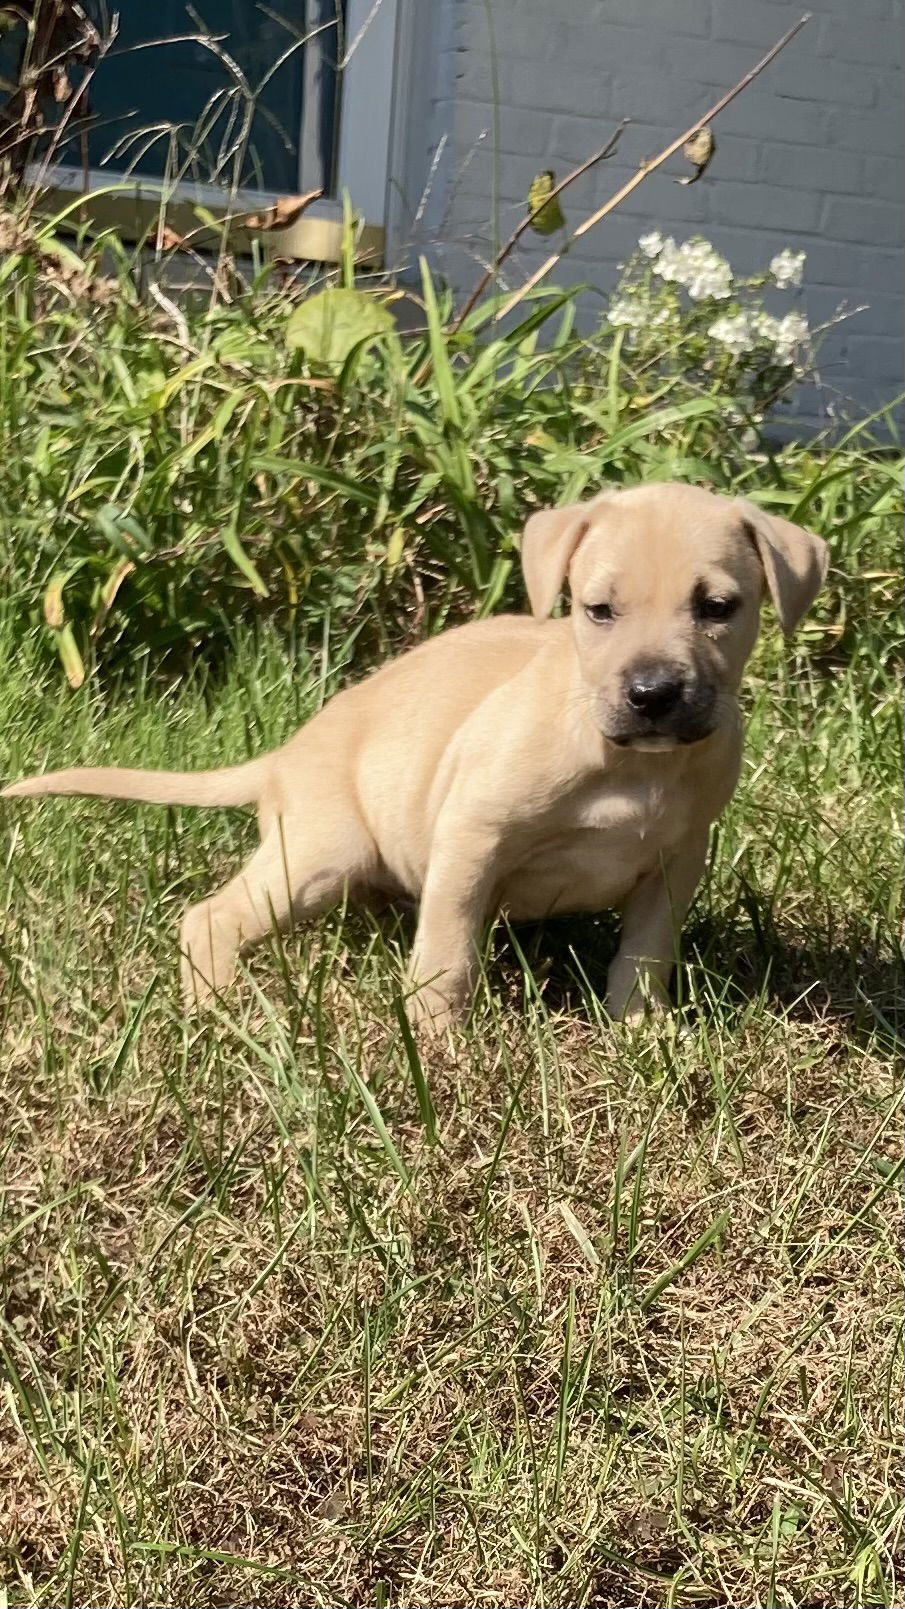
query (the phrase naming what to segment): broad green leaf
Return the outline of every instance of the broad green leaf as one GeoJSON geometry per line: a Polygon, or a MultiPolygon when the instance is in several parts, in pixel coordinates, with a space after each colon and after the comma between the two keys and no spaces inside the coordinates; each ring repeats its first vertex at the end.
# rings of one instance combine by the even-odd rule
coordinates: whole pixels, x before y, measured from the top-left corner
{"type": "Polygon", "coordinates": [[[310,361],[320,364],[341,366],[355,347],[391,335],[395,330],[395,323],[387,308],[365,292],[345,287],[332,287],[307,298],[291,314],[286,325],[285,338],[289,348],[301,350],[310,361]]]}

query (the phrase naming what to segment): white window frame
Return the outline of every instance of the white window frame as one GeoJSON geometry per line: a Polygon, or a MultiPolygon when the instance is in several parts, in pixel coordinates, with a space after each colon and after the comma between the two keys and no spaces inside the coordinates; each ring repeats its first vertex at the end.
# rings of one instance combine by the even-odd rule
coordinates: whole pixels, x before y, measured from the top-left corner
{"type": "MultiPolygon", "coordinates": [[[[339,261],[342,239],[342,196],[346,192],[359,219],[358,253],[361,260],[376,268],[384,261],[391,163],[400,150],[410,97],[406,74],[411,65],[413,30],[431,8],[427,0],[348,0],[346,23],[346,62],[343,68],[336,167],[337,195],[313,202],[293,225],[257,235],[237,224],[229,231],[232,248],[240,252],[257,239],[267,254],[291,259],[330,262],[339,261]]],[[[228,196],[220,187],[185,181],[169,184],[104,168],[90,169],[87,175],[76,167],[32,165],[28,177],[39,183],[52,210],[70,209],[77,197],[85,198],[77,213],[89,217],[96,228],[111,228],[126,237],[145,238],[162,219],[178,234],[189,235],[199,251],[215,239],[199,229],[195,206],[202,206],[218,219],[262,212],[286,193],[246,189],[228,196]]]]}
{"type": "Polygon", "coordinates": [[[383,0],[375,7],[374,0],[348,0],[346,30],[348,60],[343,70],[337,169],[338,192],[348,191],[354,206],[366,222],[385,224],[396,66],[400,27],[406,9],[396,0],[383,0]]]}

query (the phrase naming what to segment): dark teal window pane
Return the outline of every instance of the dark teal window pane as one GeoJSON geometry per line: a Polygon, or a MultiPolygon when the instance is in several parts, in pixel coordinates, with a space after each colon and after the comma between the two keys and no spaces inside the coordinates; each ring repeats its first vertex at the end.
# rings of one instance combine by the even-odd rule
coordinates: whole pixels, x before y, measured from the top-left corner
{"type": "MultiPolygon", "coordinates": [[[[333,189],[338,103],[337,58],[342,54],[344,0],[195,0],[192,17],[184,0],[120,0],[118,36],[109,54],[99,61],[90,84],[89,163],[158,178],[178,172],[205,182],[215,176],[232,183],[235,177],[235,157],[228,154],[240,139],[249,104],[225,62],[208,45],[178,36],[207,32],[235,62],[257,101],[239,159],[239,184],[281,192],[319,187],[333,189]],[[180,125],[176,135],[169,132],[154,125],[180,125]],[[262,89],[262,80],[291,48],[262,89]]],[[[82,159],[78,140],[68,144],[62,160],[75,165],[82,159]]],[[[9,39],[4,55],[5,73],[11,68],[9,39]]]]}

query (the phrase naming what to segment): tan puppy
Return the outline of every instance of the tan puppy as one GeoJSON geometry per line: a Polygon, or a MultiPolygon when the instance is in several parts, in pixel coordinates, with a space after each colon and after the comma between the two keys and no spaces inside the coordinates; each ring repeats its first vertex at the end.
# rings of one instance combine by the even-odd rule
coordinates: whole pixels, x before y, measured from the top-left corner
{"type": "Polygon", "coordinates": [[[482,929],[501,910],[516,920],[620,906],[624,919],[621,943],[608,977],[607,1008],[617,1019],[665,991],[675,959],[677,935],[705,865],[710,826],[731,797],[739,775],[742,736],[735,694],[757,634],[765,581],[786,633],[792,630],[823,584],[829,555],[822,540],[749,504],[673,483],[603,493],[586,504],[535,514],[523,532],[522,561],[534,618],[506,616],[449,630],[336,696],[280,749],[243,765],[197,775],[105,768],[66,770],[17,783],[4,794],[89,794],[159,803],[222,806],[257,805],[262,843],[242,871],[219,891],[187,912],[181,936],[186,1000],[223,988],[232,977],[238,952],[290,920],[315,916],[344,898],[407,895],[420,899],[420,918],[410,965],[413,1013],[419,1022],[441,1028],[471,999],[482,929]],[[567,575],[573,600],[571,619],[549,619],[567,575]]]}

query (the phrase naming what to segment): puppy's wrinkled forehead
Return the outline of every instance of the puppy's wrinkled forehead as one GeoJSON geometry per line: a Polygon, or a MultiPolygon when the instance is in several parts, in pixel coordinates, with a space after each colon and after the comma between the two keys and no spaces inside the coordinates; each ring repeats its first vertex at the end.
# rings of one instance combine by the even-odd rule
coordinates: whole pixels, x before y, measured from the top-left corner
{"type": "Polygon", "coordinates": [[[759,595],[763,575],[739,510],[724,499],[697,488],[671,485],[666,496],[663,488],[653,485],[602,496],[589,510],[590,525],[572,565],[572,593],[585,604],[617,593],[626,606],[684,597],[698,581],[709,585],[732,581],[739,589],[759,595]]]}

